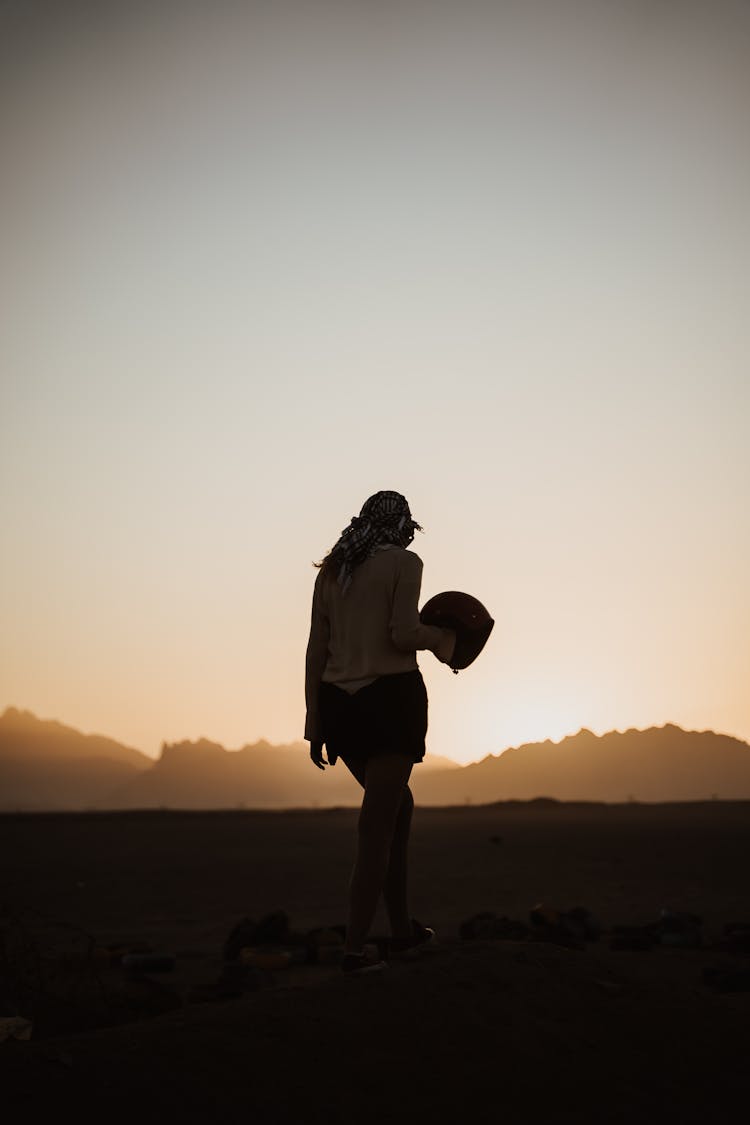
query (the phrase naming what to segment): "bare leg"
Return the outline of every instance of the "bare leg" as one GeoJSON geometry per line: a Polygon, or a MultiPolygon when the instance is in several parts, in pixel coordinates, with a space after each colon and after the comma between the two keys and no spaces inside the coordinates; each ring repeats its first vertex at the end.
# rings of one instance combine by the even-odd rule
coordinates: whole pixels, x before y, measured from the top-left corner
{"type": "MultiPolygon", "coordinates": [[[[357,855],[350,885],[350,906],[345,948],[347,952],[361,952],[372,922],[380,895],[384,888],[395,829],[413,763],[405,755],[385,754],[372,758],[367,764],[364,771],[364,794],[358,825],[358,842],[357,855]]],[[[405,863],[394,868],[394,886],[399,885],[402,875],[405,881],[405,863]]]]}
{"type": "MultiPolygon", "coordinates": [[[[408,844],[414,803],[412,793],[408,785],[404,789],[396,820],[390,851],[383,892],[390,923],[392,936],[400,938],[411,936],[411,921],[408,908],[407,885],[407,860],[408,844]]],[[[363,766],[351,760],[347,765],[350,771],[364,788],[365,784],[365,771],[363,766]]]]}
{"type": "Polygon", "coordinates": [[[384,897],[390,923],[392,936],[399,938],[411,936],[411,922],[408,909],[407,890],[407,852],[414,802],[410,788],[406,786],[403,794],[394,829],[384,887],[384,897]]]}

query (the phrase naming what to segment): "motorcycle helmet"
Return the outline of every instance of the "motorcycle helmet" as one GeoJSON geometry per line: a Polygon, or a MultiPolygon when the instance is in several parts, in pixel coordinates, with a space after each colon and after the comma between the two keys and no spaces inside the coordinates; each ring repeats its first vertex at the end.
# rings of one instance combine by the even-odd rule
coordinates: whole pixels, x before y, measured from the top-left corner
{"type": "Polygon", "coordinates": [[[495,623],[482,603],[474,597],[466,593],[457,591],[447,591],[438,594],[427,601],[420,611],[420,620],[423,624],[453,629],[456,633],[456,642],[452,658],[448,663],[454,673],[469,666],[476,658],[484,647],[495,623]]]}

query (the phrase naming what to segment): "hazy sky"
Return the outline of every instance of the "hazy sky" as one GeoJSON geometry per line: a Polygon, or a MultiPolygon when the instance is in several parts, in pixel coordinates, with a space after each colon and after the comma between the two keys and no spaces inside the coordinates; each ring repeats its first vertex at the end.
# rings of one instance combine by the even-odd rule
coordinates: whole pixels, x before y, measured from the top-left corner
{"type": "Polygon", "coordinates": [[[423,601],[442,589],[464,589],[482,599],[497,625],[478,663],[456,677],[428,653],[419,656],[430,699],[429,749],[465,762],[528,740],[670,722],[750,737],[749,311],[750,211],[750,4],[607,0],[297,3],[0,3],[0,231],[1,474],[0,700],[157,754],[161,741],[206,736],[234,749],[251,740],[301,740],[304,727],[304,668],[314,567],[370,494],[384,487],[404,492],[425,532],[412,546],[424,560],[423,601]]]}

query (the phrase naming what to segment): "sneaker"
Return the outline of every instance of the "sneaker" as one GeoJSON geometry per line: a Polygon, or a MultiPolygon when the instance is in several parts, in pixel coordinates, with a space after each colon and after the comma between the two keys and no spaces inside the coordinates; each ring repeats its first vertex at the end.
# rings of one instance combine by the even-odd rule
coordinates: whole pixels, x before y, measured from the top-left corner
{"type": "Polygon", "coordinates": [[[344,973],[360,975],[364,973],[380,971],[387,967],[386,962],[382,960],[372,961],[363,953],[345,953],[341,962],[341,968],[344,973]]]}
{"type": "Polygon", "coordinates": [[[436,945],[437,941],[434,929],[424,926],[415,919],[411,919],[412,929],[412,935],[407,938],[391,938],[389,945],[389,955],[393,958],[414,958],[420,956],[426,947],[436,945]]]}

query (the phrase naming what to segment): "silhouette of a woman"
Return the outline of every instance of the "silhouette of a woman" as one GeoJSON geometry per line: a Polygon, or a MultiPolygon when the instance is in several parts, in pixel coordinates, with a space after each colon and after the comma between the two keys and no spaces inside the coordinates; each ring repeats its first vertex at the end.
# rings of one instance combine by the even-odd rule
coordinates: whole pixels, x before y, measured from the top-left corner
{"type": "Polygon", "coordinates": [[[391,927],[390,953],[406,953],[433,937],[433,931],[410,918],[407,900],[407,849],[414,801],[408,783],[413,765],[424,759],[428,700],[415,652],[428,649],[444,664],[452,657],[456,636],[454,630],[421,624],[418,610],[423,564],[418,555],[406,549],[421,526],[412,519],[407,499],[396,491],[381,491],[370,497],[320,564],[313,592],[310,634],[306,654],[306,738],[311,743],[310,758],[321,769],[340,758],[365,790],[358,822],[358,848],[350,885],[349,912],[343,969],[349,973],[384,968],[384,961],[368,962],[363,949],[382,891],[391,927]]]}

